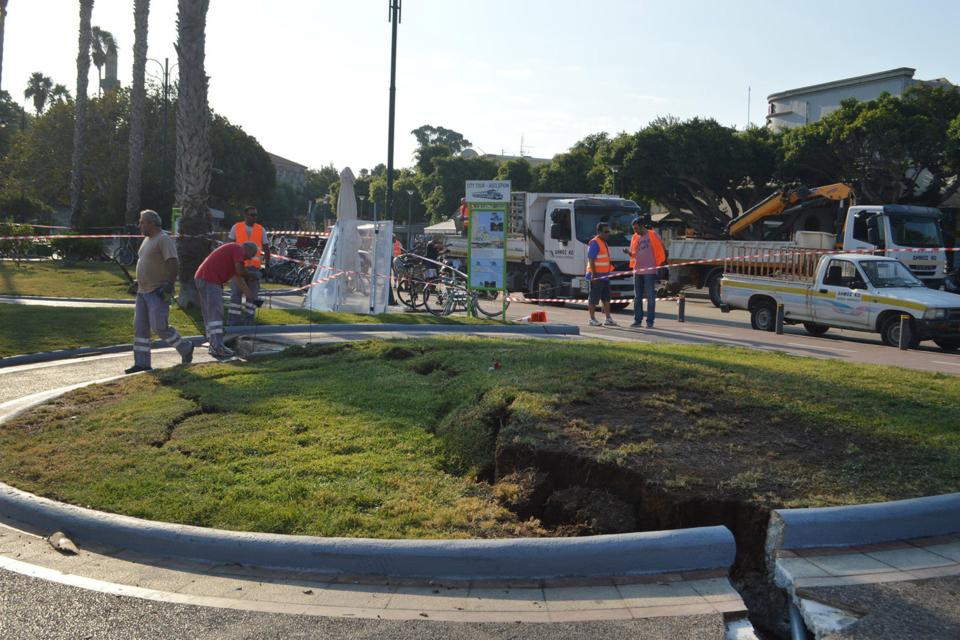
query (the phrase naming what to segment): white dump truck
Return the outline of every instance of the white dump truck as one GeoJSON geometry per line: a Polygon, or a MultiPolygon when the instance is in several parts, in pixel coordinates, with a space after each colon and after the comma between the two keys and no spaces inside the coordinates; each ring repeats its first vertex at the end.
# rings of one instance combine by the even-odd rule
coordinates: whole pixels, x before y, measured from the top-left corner
{"type": "MultiPolygon", "coordinates": [[[[511,198],[507,245],[507,285],[510,292],[523,292],[549,299],[581,299],[587,296],[590,287],[585,275],[587,244],[596,234],[596,226],[600,221],[610,224],[611,233],[607,241],[615,271],[627,271],[629,267],[628,251],[633,218],[642,213],[641,208],[633,201],[614,196],[591,194],[513,192],[511,198]]],[[[625,307],[633,297],[633,278],[628,275],[611,279],[613,303],[614,307],[625,307]]],[[[451,236],[444,239],[447,256],[457,258],[467,258],[467,238],[460,236],[451,236]]]]}
{"type": "Polygon", "coordinates": [[[904,264],[930,288],[939,288],[944,284],[947,264],[940,224],[941,212],[935,208],[904,205],[882,205],[854,206],[855,198],[851,187],[840,183],[809,189],[801,188],[775,193],[731,221],[726,228],[731,239],[706,240],[700,239],[679,239],[667,243],[668,261],[671,265],[668,287],[673,292],[687,286],[706,287],[714,304],[720,306],[719,286],[724,258],[749,254],[756,255],[791,248],[818,250],[840,250],[886,253],[904,264]],[[688,264],[693,261],[710,261],[697,264],[688,264]]]}
{"type": "Polygon", "coordinates": [[[907,315],[911,344],[924,340],[933,340],[944,352],[960,349],[960,295],[928,288],[902,262],[889,257],[844,253],[821,256],[815,263],[810,254],[795,252],[782,254],[778,259],[761,262],[727,261],[720,285],[723,307],[749,310],[753,329],[771,331],[775,328],[778,305],[783,305],[783,321],[788,324],[802,324],[811,335],[821,335],[832,327],[878,333],[885,344],[900,346],[902,316],[907,315]]]}

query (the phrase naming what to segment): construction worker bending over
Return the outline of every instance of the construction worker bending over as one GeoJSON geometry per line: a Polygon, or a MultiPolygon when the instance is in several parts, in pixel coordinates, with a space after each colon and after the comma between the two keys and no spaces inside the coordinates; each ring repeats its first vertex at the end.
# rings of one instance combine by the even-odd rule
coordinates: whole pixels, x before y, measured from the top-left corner
{"type": "Polygon", "coordinates": [[[611,297],[611,287],[609,275],[614,270],[607,241],[610,231],[608,223],[601,222],[597,224],[597,235],[588,243],[586,278],[590,283],[588,303],[589,322],[590,326],[602,326],[595,316],[597,302],[602,302],[602,306],[605,317],[604,326],[617,326],[616,322],[612,319],[610,303],[611,297]]]}
{"type": "Polygon", "coordinates": [[[228,358],[235,354],[224,345],[223,300],[223,285],[229,281],[237,287],[255,309],[262,304],[262,300],[255,299],[247,281],[250,275],[244,265],[245,261],[257,254],[258,246],[252,242],[240,243],[225,243],[209,254],[195,272],[194,281],[198,291],[205,329],[209,344],[209,353],[216,358],[228,358]]]}
{"type": "Polygon", "coordinates": [[[145,210],[140,213],[139,228],[145,237],[140,246],[136,272],[137,288],[134,322],[134,365],[124,371],[128,374],[151,370],[151,330],[168,344],[177,350],[184,364],[192,361],[194,346],[191,342],[183,340],[177,330],[169,326],[169,308],[178,271],[178,256],[175,243],[161,228],[161,219],[158,213],[152,210],[145,210]]]}
{"type": "Polygon", "coordinates": [[[244,209],[244,222],[238,222],[233,226],[228,234],[228,239],[239,244],[252,241],[258,248],[257,254],[243,263],[252,277],[246,279],[252,295],[246,299],[245,306],[239,288],[232,280],[230,300],[227,306],[227,325],[247,323],[253,319],[253,300],[258,297],[261,279],[261,269],[269,264],[270,254],[267,233],[262,225],[257,222],[258,212],[256,207],[249,206],[244,209]]]}

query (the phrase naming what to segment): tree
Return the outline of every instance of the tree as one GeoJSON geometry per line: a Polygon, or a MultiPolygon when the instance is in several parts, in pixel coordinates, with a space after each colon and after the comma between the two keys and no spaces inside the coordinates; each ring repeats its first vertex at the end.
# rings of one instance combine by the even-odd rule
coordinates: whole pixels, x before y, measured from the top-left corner
{"type": "Polygon", "coordinates": [[[466,158],[459,156],[447,156],[433,159],[434,171],[429,175],[420,177],[419,193],[422,194],[427,213],[433,222],[438,222],[451,216],[456,212],[460,198],[464,196],[465,181],[470,180],[489,180],[495,178],[497,171],[497,164],[492,160],[478,157],[474,158],[466,158]]]}
{"type": "Polygon", "coordinates": [[[128,225],[137,224],[140,201],[142,182],[144,140],[145,84],[145,71],[148,44],[147,39],[150,4],[150,0],[134,0],[134,14],[135,34],[132,76],[129,145],[128,174],[126,193],[126,213],[125,220],[128,225]]]}
{"type": "Polygon", "coordinates": [[[209,0],[178,0],[178,29],[179,95],[177,110],[176,202],[182,211],[181,236],[178,240],[178,251],[180,259],[180,302],[183,306],[200,304],[192,275],[209,251],[209,243],[206,237],[210,231],[210,223],[208,202],[212,168],[212,155],[209,136],[210,120],[208,101],[208,79],[205,72],[205,29],[209,0]]]}
{"type": "MultiPolygon", "coordinates": [[[[254,203],[259,207],[273,196],[276,185],[276,170],[268,154],[255,138],[246,133],[242,128],[229,122],[225,117],[214,114],[210,125],[210,148],[217,170],[210,180],[210,196],[218,208],[239,210],[254,203]]],[[[277,210],[268,205],[259,212],[263,222],[277,222],[277,210]]]]}
{"type": "Polygon", "coordinates": [[[68,103],[72,101],[72,96],[68,88],[64,85],[59,83],[54,85],[54,86],[50,93],[50,99],[51,103],[68,103]]]}
{"type": "Polygon", "coordinates": [[[80,227],[83,222],[82,218],[83,158],[85,150],[86,117],[87,103],[88,77],[90,61],[91,29],[90,24],[94,0],[80,0],[80,16],[77,64],[77,84],[74,117],[74,129],[71,176],[71,215],[73,226],[80,227]]]}
{"type": "Polygon", "coordinates": [[[27,87],[24,92],[24,97],[28,99],[32,99],[36,113],[39,117],[47,103],[53,84],[51,79],[40,72],[34,72],[29,79],[27,87]]]}
{"type": "Polygon", "coordinates": [[[0,89],[2,89],[2,73],[3,65],[4,37],[8,0],[0,0],[0,89]]]}
{"type": "Polygon", "coordinates": [[[533,175],[530,163],[526,160],[521,158],[507,161],[501,164],[498,168],[496,180],[510,180],[512,190],[517,191],[529,191],[533,182],[533,175]]]}
{"type": "Polygon", "coordinates": [[[426,147],[436,145],[443,145],[448,148],[450,154],[456,154],[471,146],[471,142],[465,139],[461,133],[442,127],[434,127],[430,125],[423,125],[410,132],[415,136],[419,147],[426,147]]]}
{"type": "Polygon", "coordinates": [[[603,190],[603,177],[602,172],[593,171],[595,159],[584,150],[573,150],[556,156],[549,163],[537,166],[533,173],[533,188],[537,191],[555,192],[598,193],[603,190]]]}
{"type": "Polygon", "coordinates": [[[92,28],[92,60],[98,71],[98,96],[102,96],[102,69],[109,57],[117,54],[117,44],[113,35],[108,31],[102,29],[97,25],[92,28]]]}

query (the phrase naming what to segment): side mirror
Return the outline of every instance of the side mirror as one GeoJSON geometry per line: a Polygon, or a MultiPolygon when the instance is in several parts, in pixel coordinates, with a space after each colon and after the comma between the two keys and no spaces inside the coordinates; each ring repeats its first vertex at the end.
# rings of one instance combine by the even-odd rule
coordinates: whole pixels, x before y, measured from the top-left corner
{"type": "Polygon", "coordinates": [[[569,232],[565,225],[560,223],[555,222],[551,224],[550,231],[550,238],[556,240],[565,242],[570,240],[569,232]]]}

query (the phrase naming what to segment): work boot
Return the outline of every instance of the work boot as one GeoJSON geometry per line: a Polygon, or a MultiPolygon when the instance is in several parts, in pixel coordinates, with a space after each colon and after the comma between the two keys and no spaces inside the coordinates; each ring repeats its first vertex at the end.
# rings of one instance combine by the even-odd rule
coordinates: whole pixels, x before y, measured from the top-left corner
{"type": "Polygon", "coordinates": [[[124,373],[128,375],[141,372],[147,372],[152,370],[152,367],[146,367],[135,365],[131,367],[124,370],[124,373]]]}
{"type": "Polygon", "coordinates": [[[192,362],[195,348],[195,346],[191,341],[189,344],[189,348],[187,352],[181,355],[181,364],[188,364],[192,362]]]}

